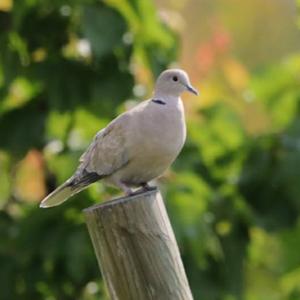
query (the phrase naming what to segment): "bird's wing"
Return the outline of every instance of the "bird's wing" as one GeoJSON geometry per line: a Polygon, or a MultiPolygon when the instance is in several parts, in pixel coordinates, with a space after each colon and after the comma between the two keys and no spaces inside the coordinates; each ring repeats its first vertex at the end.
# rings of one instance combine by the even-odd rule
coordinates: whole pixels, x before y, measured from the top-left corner
{"type": "Polygon", "coordinates": [[[58,205],[65,201],[73,195],[79,192],[90,184],[100,179],[113,173],[128,163],[129,159],[126,143],[127,117],[122,115],[116,119],[105,128],[98,132],[94,139],[84,154],[80,157],[80,164],[75,174],[59,187],[50,194],[41,202],[40,207],[50,207],[58,205]]]}
{"type": "Polygon", "coordinates": [[[129,159],[128,150],[126,146],[126,132],[128,121],[128,117],[125,113],[112,122],[105,128],[98,132],[94,139],[88,148],[83,154],[80,159],[80,165],[76,173],[79,175],[83,172],[96,173],[101,176],[107,176],[113,173],[120,168],[128,163],[129,159]]]}

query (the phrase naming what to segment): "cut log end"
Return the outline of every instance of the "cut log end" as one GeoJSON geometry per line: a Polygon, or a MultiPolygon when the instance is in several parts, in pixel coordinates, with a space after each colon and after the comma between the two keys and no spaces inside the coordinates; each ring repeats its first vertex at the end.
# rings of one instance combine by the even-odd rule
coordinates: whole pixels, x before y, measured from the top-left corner
{"type": "Polygon", "coordinates": [[[128,196],[124,196],[112,199],[108,201],[102,203],[96,204],[87,208],[82,211],[86,214],[87,214],[93,211],[94,210],[107,208],[105,207],[111,207],[118,204],[123,203],[125,203],[129,201],[134,201],[141,198],[141,197],[145,197],[158,193],[158,188],[156,187],[150,187],[152,188],[146,191],[136,192],[135,194],[128,196]]]}
{"type": "Polygon", "coordinates": [[[110,294],[111,299],[124,300],[192,300],[192,296],[185,273],[173,231],[161,195],[156,187],[152,190],[127,197],[123,197],[90,207],[84,210],[87,224],[99,265],[110,294]]]}

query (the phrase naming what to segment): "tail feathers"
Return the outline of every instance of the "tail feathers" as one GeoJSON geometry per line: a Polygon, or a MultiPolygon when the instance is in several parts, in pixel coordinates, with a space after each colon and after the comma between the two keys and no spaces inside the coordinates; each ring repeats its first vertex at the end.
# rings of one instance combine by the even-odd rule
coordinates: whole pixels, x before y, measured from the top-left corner
{"type": "Polygon", "coordinates": [[[79,192],[84,188],[83,186],[79,186],[75,187],[73,186],[67,181],[56,189],[45,198],[44,198],[40,204],[41,209],[42,208],[47,208],[51,207],[56,206],[64,202],[69,198],[75,194],[79,192]]]}
{"type": "Polygon", "coordinates": [[[62,203],[75,194],[86,188],[89,185],[95,182],[104,177],[105,176],[101,176],[95,172],[88,172],[85,170],[81,170],[73,176],[51,193],[45,198],[44,198],[40,204],[40,208],[46,208],[56,206],[62,203]]]}

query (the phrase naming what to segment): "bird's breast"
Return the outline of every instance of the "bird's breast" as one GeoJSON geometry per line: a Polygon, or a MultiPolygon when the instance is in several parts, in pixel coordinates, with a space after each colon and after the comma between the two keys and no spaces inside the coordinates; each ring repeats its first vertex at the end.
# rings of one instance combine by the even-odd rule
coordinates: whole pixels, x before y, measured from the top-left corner
{"type": "Polygon", "coordinates": [[[134,135],[134,139],[129,139],[135,141],[135,145],[131,145],[132,152],[130,156],[134,159],[129,163],[131,165],[132,175],[137,178],[141,176],[140,171],[142,169],[144,180],[147,181],[159,176],[165,171],[175,159],[184,145],[186,134],[186,129],[183,110],[175,108],[173,110],[169,108],[161,107],[161,109],[154,108],[153,110],[151,107],[147,113],[141,114],[141,119],[138,121],[139,125],[133,125],[130,134],[134,135]],[[137,165],[140,170],[135,170],[137,165]]]}
{"type": "Polygon", "coordinates": [[[168,104],[164,105],[155,104],[147,108],[149,109],[149,113],[145,113],[144,116],[141,116],[140,126],[135,126],[135,133],[138,137],[142,145],[150,156],[155,154],[159,155],[171,155],[179,152],[185,142],[186,134],[186,129],[183,108],[175,106],[173,107],[168,107],[168,104]]]}
{"type": "Polygon", "coordinates": [[[126,148],[130,149],[128,154],[129,160],[128,164],[113,175],[113,180],[117,181],[121,181],[129,185],[138,185],[143,182],[147,182],[161,175],[172,163],[176,158],[184,144],[186,135],[186,129],[183,110],[180,106],[168,107],[165,105],[156,104],[152,105],[151,104],[137,113],[131,121],[127,131],[126,148]]]}

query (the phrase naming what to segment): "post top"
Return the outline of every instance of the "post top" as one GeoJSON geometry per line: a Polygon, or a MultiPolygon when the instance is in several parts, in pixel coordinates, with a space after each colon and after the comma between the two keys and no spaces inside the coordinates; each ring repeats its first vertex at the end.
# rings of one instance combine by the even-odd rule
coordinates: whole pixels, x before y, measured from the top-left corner
{"type": "Polygon", "coordinates": [[[113,206],[121,203],[125,203],[129,201],[133,201],[141,197],[149,196],[158,192],[158,188],[156,187],[150,187],[152,188],[147,191],[143,192],[139,192],[129,196],[124,196],[116,198],[106,201],[103,203],[96,204],[89,207],[83,210],[84,213],[88,213],[96,209],[99,209],[113,206]]]}

